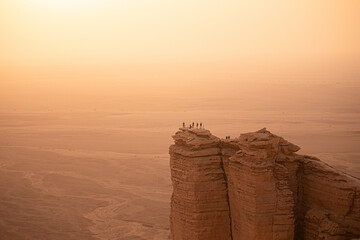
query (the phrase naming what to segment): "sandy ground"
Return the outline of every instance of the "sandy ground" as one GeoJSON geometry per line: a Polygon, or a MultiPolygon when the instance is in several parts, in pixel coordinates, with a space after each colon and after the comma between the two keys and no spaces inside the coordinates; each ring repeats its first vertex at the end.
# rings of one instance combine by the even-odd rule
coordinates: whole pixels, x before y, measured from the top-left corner
{"type": "Polygon", "coordinates": [[[328,112],[318,113],[278,112],[247,110],[237,112],[224,110],[202,111],[192,109],[185,111],[149,112],[42,112],[35,113],[17,112],[2,112],[0,116],[0,239],[169,239],[169,217],[171,188],[168,148],[172,141],[171,136],[184,121],[204,121],[205,126],[218,136],[235,136],[242,132],[254,131],[266,127],[271,131],[302,147],[301,153],[314,155],[342,171],[360,178],[360,113],[355,112],[345,113],[328,112]]]}
{"type": "Polygon", "coordinates": [[[146,155],[120,154],[108,152],[102,152],[40,149],[32,147],[1,147],[1,168],[0,233],[3,239],[50,239],[91,239],[96,237],[102,239],[167,239],[169,232],[168,219],[170,192],[171,188],[169,178],[167,155],[146,155]]]}

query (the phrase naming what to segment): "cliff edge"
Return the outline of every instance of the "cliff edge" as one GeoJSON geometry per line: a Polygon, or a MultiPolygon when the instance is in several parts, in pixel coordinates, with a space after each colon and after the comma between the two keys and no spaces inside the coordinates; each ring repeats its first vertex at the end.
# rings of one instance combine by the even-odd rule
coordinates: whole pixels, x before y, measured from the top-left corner
{"type": "Polygon", "coordinates": [[[280,137],[275,135],[264,129],[251,133],[242,134],[234,139],[220,139],[204,129],[195,129],[181,128],[173,137],[175,144],[170,146],[170,163],[173,188],[170,219],[172,239],[177,240],[204,239],[233,240],[264,239],[323,239],[340,240],[360,238],[360,180],[342,173],[313,157],[296,154],[300,148],[280,137]]]}

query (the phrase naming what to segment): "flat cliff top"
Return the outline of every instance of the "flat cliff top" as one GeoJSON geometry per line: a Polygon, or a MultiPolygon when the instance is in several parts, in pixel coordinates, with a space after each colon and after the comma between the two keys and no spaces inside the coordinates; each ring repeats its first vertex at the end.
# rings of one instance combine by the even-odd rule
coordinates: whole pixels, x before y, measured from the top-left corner
{"type": "Polygon", "coordinates": [[[209,130],[203,129],[199,129],[179,128],[179,130],[173,137],[174,140],[176,145],[185,146],[191,149],[192,150],[198,150],[206,148],[209,148],[217,146],[220,142],[219,138],[211,134],[209,130]]]}
{"type": "Polygon", "coordinates": [[[266,130],[266,128],[263,128],[258,131],[249,133],[241,134],[238,140],[239,140],[239,145],[243,146],[247,146],[247,148],[252,149],[260,149],[279,148],[279,151],[281,151],[288,154],[291,153],[296,152],[301,149],[298,146],[287,141],[281,137],[277,136],[266,130]]]}

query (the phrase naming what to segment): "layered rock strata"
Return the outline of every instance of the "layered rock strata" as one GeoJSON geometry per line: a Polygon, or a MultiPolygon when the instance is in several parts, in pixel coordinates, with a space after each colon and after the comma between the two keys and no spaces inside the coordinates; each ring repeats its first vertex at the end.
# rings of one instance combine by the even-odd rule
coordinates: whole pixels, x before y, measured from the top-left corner
{"type": "Polygon", "coordinates": [[[193,129],[194,130],[182,130],[174,135],[175,144],[170,147],[170,157],[171,174],[173,186],[173,192],[171,202],[171,231],[174,240],[179,239],[211,239],[226,240],[231,239],[230,217],[227,193],[227,184],[222,166],[221,154],[219,146],[220,139],[210,134],[210,131],[193,129]]]}
{"type": "Polygon", "coordinates": [[[237,139],[220,139],[214,136],[207,130],[181,128],[174,136],[175,144],[170,147],[170,160],[173,191],[171,202],[171,231],[173,240],[184,239],[234,239],[238,240],[253,239],[349,239],[360,238],[360,180],[340,172],[334,169],[315,158],[296,154],[299,147],[271,133],[265,129],[252,133],[241,134],[237,139]]]}

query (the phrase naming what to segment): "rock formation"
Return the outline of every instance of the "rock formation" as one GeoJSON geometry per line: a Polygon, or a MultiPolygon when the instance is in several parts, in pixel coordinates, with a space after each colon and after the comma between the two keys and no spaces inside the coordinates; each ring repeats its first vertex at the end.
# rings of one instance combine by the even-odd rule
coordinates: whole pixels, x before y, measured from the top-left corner
{"type": "Polygon", "coordinates": [[[195,129],[178,132],[174,137],[175,145],[170,146],[172,177],[172,182],[174,187],[171,204],[171,230],[173,235],[173,239],[213,239],[226,240],[231,239],[230,217],[225,175],[222,166],[221,152],[219,147],[220,139],[210,134],[210,131],[196,131],[195,129]]]}
{"type": "Polygon", "coordinates": [[[237,139],[220,139],[214,136],[207,130],[182,128],[173,137],[176,143],[170,147],[170,157],[171,175],[173,186],[173,193],[171,201],[171,225],[172,239],[177,240],[203,239],[208,240],[215,239],[224,240],[277,239],[281,240],[294,239],[323,239],[340,240],[360,238],[360,180],[340,172],[327,165],[316,158],[296,154],[299,147],[271,133],[265,129],[252,133],[241,134],[237,139]]]}

